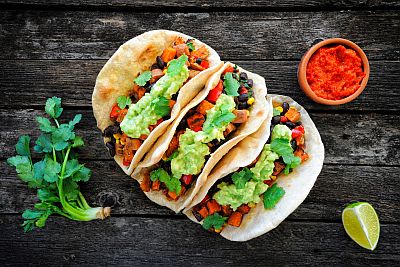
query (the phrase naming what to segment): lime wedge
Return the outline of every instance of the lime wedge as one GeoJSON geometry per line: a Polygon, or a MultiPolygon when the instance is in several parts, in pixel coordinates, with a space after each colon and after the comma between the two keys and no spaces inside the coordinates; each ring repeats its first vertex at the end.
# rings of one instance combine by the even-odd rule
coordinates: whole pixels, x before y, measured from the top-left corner
{"type": "Polygon", "coordinates": [[[342,220],[346,233],[358,244],[364,248],[371,250],[374,250],[376,247],[378,242],[380,231],[380,225],[378,217],[376,212],[372,206],[368,203],[364,202],[359,202],[348,205],[343,211],[342,214],[342,220]]]}

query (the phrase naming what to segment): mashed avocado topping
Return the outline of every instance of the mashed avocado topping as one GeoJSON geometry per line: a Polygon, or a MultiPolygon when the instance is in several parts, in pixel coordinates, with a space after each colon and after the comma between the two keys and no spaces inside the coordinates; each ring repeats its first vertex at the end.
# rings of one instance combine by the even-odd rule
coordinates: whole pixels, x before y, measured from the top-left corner
{"type": "Polygon", "coordinates": [[[157,109],[158,103],[164,99],[171,99],[172,95],[175,94],[189,77],[189,71],[186,65],[188,58],[185,54],[176,59],[170,61],[168,67],[166,74],[155,83],[150,92],[145,94],[137,103],[131,104],[126,115],[120,125],[122,131],[132,138],[138,138],[142,135],[146,135],[150,134],[149,126],[156,124],[159,119],[163,117],[161,113],[157,109]]]}
{"type": "Polygon", "coordinates": [[[206,144],[216,139],[220,140],[224,138],[223,132],[225,131],[228,124],[235,119],[235,115],[231,112],[235,109],[235,103],[233,98],[224,94],[221,94],[213,108],[207,111],[206,120],[201,131],[195,132],[189,129],[186,130],[179,138],[179,147],[175,156],[171,161],[171,170],[173,177],[179,179],[184,174],[191,174],[195,175],[200,173],[205,161],[205,156],[210,154],[208,145],[206,144]]]}
{"type": "Polygon", "coordinates": [[[291,131],[286,125],[275,125],[271,134],[271,144],[266,144],[263,149],[261,154],[255,166],[250,169],[252,176],[244,185],[244,187],[240,188],[235,184],[228,184],[224,182],[217,186],[220,190],[212,197],[221,205],[230,205],[233,210],[235,210],[243,204],[253,203],[257,203],[261,201],[260,195],[264,193],[268,189],[268,185],[262,183],[266,180],[271,180],[270,176],[273,172],[274,168],[274,162],[282,156],[286,164],[289,164],[290,168],[292,168],[300,164],[298,157],[293,156],[293,150],[290,145],[291,138],[291,131]],[[291,163],[290,164],[286,162],[285,157],[291,163]]]}

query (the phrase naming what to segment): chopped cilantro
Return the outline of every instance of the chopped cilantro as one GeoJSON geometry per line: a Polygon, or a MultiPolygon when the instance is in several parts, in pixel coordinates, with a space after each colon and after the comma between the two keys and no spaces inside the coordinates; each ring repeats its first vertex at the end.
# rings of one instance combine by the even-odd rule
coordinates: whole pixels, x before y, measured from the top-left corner
{"type": "Polygon", "coordinates": [[[294,156],[293,152],[293,148],[291,147],[290,142],[288,139],[280,138],[276,138],[271,141],[271,150],[273,151],[282,157],[286,165],[284,172],[286,174],[290,173],[290,169],[292,169],[296,167],[301,164],[301,159],[298,157],[294,156]]]}
{"type": "Polygon", "coordinates": [[[240,84],[236,79],[234,79],[231,72],[229,72],[225,74],[224,79],[224,89],[227,95],[234,96],[239,96],[238,91],[240,84]]]}
{"type": "Polygon", "coordinates": [[[151,79],[152,75],[151,71],[146,71],[142,73],[133,81],[138,85],[141,86],[145,86],[146,83],[151,79]]]}
{"type": "Polygon", "coordinates": [[[181,189],[181,184],[180,180],[170,176],[164,169],[160,168],[151,172],[150,177],[151,180],[153,181],[160,180],[160,182],[163,182],[167,187],[169,191],[172,191],[178,194],[180,193],[181,189]]]}
{"type": "Polygon", "coordinates": [[[188,46],[190,52],[194,51],[195,49],[195,47],[193,43],[192,42],[189,42],[185,44],[188,46]]]}
{"type": "Polygon", "coordinates": [[[154,99],[151,104],[154,109],[154,112],[159,116],[163,117],[169,114],[171,110],[171,109],[169,106],[169,101],[167,98],[163,97],[159,97],[155,99],[154,99]]]}
{"type": "Polygon", "coordinates": [[[128,96],[127,96],[122,95],[117,98],[117,103],[119,108],[123,109],[127,106],[131,105],[132,103],[131,98],[128,96]]]}
{"type": "Polygon", "coordinates": [[[272,187],[268,188],[266,192],[264,194],[264,208],[267,209],[271,209],[275,207],[275,206],[278,202],[284,195],[285,194],[285,190],[282,188],[277,186],[277,184],[273,184],[272,187]]]}
{"type": "Polygon", "coordinates": [[[239,172],[235,172],[232,176],[233,183],[234,183],[237,189],[243,189],[245,186],[246,182],[250,180],[253,176],[253,174],[249,169],[245,167],[239,172]]]}
{"type": "Polygon", "coordinates": [[[218,127],[229,124],[232,121],[237,117],[231,112],[227,113],[224,113],[217,117],[216,118],[213,122],[214,125],[218,127]]]}
{"type": "Polygon", "coordinates": [[[208,230],[212,228],[212,227],[216,230],[217,230],[221,229],[227,219],[227,217],[223,217],[217,213],[212,214],[214,215],[210,215],[205,218],[202,225],[204,229],[208,230]]]}
{"type": "Polygon", "coordinates": [[[44,132],[46,133],[50,133],[54,131],[56,129],[53,125],[52,127],[50,120],[44,117],[37,116],[36,119],[39,125],[39,129],[44,132]]]}

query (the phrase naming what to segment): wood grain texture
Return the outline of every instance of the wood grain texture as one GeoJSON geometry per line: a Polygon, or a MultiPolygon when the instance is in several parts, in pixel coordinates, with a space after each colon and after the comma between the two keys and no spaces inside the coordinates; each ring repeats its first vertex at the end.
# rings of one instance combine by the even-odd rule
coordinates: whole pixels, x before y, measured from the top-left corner
{"type": "Polygon", "coordinates": [[[304,9],[309,8],[321,10],[336,8],[368,9],[375,8],[394,8],[399,6],[399,2],[391,0],[375,0],[361,1],[353,0],[339,1],[325,0],[321,1],[291,0],[277,0],[267,1],[257,0],[253,1],[233,0],[222,0],[218,1],[208,0],[203,1],[193,0],[182,1],[176,0],[169,1],[159,0],[138,0],[134,1],[126,0],[116,0],[112,1],[100,0],[40,0],[1,0],[0,4],[12,4],[21,6],[30,5],[28,6],[73,7],[88,8],[92,7],[115,8],[123,9],[140,8],[173,8],[177,9],[188,8],[196,8],[196,10],[205,10],[212,11],[216,8],[225,8],[241,10],[245,8],[271,8],[275,9],[298,8],[304,9]]]}
{"type": "MultiPolygon", "coordinates": [[[[304,203],[288,218],[300,220],[315,220],[340,221],[341,212],[346,205],[354,201],[367,201],[377,209],[381,222],[400,223],[400,212],[397,208],[400,204],[400,191],[395,189],[398,183],[399,167],[356,166],[346,165],[325,165],[313,189],[304,203]]],[[[94,171],[93,176],[87,184],[82,184],[82,191],[92,206],[113,206],[112,214],[121,216],[132,215],[173,215],[181,217],[168,209],[157,205],[150,201],[141,191],[137,183],[124,174],[114,162],[89,161],[86,165],[94,171]]],[[[5,161],[0,161],[0,170],[3,174],[0,180],[0,214],[9,213],[22,213],[24,209],[32,207],[36,200],[35,191],[28,189],[26,185],[16,177],[14,170],[6,165],[5,161]]]]}
{"type": "Polygon", "coordinates": [[[334,266],[379,266],[398,265],[400,245],[397,238],[400,233],[400,225],[381,225],[381,237],[377,248],[373,253],[358,246],[346,236],[341,223],[303,222],[294,222],[286,221],[270,232],[258,238],[243,243],[231,242],[207,232],[199,226],[187,220],[176,220],[165,218],[146,218],[126,217],[110,218],[106,220],[86,223],[67,221],[61,218],[51,218],[47,223],[46,229],[25,235],[18,224],[21,220],[15,216],[1,216],[0,220],[1,224],[0,249],[3,261],[21,265],[36,264],[44,265],[48,264],[104,266],[108,265],[129,266],[145,265],[149,266],[160,265],[179,266],[183,265],[232,266],[285,265],[289,263],[293,265],[334,266]]]}
{"type": "MultiPolygon", "coordinates": [[[[2,83],[0,87],[0,92],[3,101],[0,101],[0,108],[37,108],[41,109],[47,98],[54,95],[62,97],[65,105],[71,107],[91,107],[91,97],[97,74],[105,63],[105,60],[3,60],[0,65],[0,79],[2,83]],[[35,97],[31,98],[32,92],[36,93],[35,97]]],[[[376,111],[387,112],[400,110],[398,103],[394,99],[400,99],[400,91],[397,87],[400,83],[400,62],[392,61],[370,61],[371,72],[369,82],[363,94],[354,101],[348,104],[337,106],[326,106],[317,104],[307,98],[299,87],[297,79],[297,61],[241,61],[233,60],[233,62],[252,72],[260,74],[265,78],[269,93],[284,94],[292,97],[308,110],[351,111],[376,111]]]]}
{"type": "MultiPolygon", "coordinates": [[[[400,132],[399,115],[388,115],[372,113],[364,114],[341,114],[319,113],[310,113],[320,133],[325,146],[326,152],[325,163],[346,164],[391,165],[400,165],[400,132]]],[[[15,154],[14,146],[18,140],[18,136],[22,134],[28,134],[32,136],[32,146],[40,133],[38,132],[35,116],[44,115],[44,112],[33,110],[18,110],[10,112],[9,110],[0,110],[0,120],[2,123],[0,126],[0,159],[7,158],[15,154]]],[[[102,142],[101,132],[96,128],[96,123],[91,111],[85,110],[81,110],[73,111],[69,110],[65,112],[65,120],[69,120],[77,113],[81,113],[83,116],[81,123],[77,125],[77,135],[83,135],[86,146],[80,150],[80,157],[84,159],[110,159],[107,151],[102,142]]]]}
{"type": "Polygon", "coordinates": [[[71,12],[59,11],[1,11],[0,22],[0,41],[2,48],[1,59],[108,59],[119,45],[131,38],[148,30],[161,28],[175,30],[187,33],[209,44],[225,59],[298,60],[317,38],[343,37],[354,41],[363,48],[370,59],[400,60],[400,13],[396,10],[391,11],[325,12],[255,12],[177,13],[88,12],[84,11],[71,12]]]}

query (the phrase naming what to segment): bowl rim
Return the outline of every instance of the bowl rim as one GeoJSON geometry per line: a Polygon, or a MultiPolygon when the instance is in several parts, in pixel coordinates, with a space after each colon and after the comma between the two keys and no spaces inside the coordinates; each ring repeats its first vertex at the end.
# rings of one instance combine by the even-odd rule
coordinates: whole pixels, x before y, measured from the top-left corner
{"type": "Polygon", "coordinates": [[[299,84],[302,89],[306,95],[316,102],[327,105],[338,105],[347,103],[353,100],[359,96],[365,88],[369,78],[370,72],[370,68],[368,59],[366,55],[362,49],[358,45],[351,41],[346,39],[340,38],[329,38],[331,39],[326,39],[314,45],[305,53],[300,62],[298,72],[298,78],[299,84]],[[315,94],[313,90],[309,86],[306,76],[306,69],[309,61],[312,55],[320,48],[332,44],[340,44],[355,50],[362,60],[365,76],[362,81],[359,89],[349,96],[345,98],[338,100],[331,100],[323,98],[315,94]]]}

